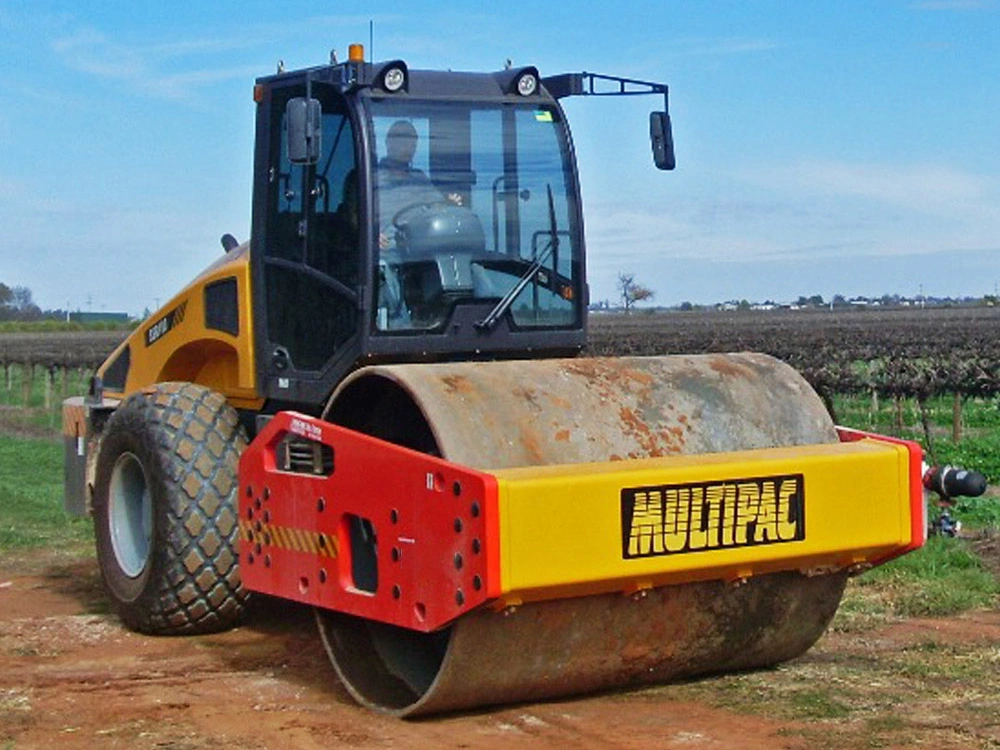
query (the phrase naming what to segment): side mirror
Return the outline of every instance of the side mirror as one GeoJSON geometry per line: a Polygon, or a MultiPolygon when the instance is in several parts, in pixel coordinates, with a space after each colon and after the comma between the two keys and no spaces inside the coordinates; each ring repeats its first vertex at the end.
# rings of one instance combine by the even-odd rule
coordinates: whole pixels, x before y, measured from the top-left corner
{"type": "Polygon", "coordinates": [[[322,111],[320,103],[317,99],[299,97],[290,99],[286,107],[287,139],[288,158],[294,164],[314,164],[319,160],[321,149],[322,121],[322,111]]]}
{"type": "Polygon", "coordinates": [[[668,113],[658,111],[650,113],[650,137],[654,163],[659,170],[673,170],[676,166],[670,117],[668,113]]]}

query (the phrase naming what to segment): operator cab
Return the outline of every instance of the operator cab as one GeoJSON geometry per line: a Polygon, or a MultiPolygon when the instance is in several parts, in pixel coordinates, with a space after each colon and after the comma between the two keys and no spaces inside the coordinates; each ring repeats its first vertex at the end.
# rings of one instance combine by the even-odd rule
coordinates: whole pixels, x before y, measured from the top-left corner
{"type": "Polygon", "coordinates": [[[569,130],[557,97],[580,91],[549,92],[545,84],[566,89],[566,75],[542,81],[533,67],[484,74],[410,70],[400,61],[372,65],[355,56],[349,62],[262,78],[254,89],[258,105],[253,227],[251,250],[258,380],[266,397],[281,404],[320,404],[349,370],[366,363],[559,356],[574,355],[584,344],[586,292],[582,218],[575,161],[569,130]]]}
{"type": "Polygon", "coordinates": [[[489,339],[485,318],[541,258],[538,269],[509,304],[509,315],[503,318],[509,330],[581,327],[581,271],[574,181],[564,121],[554,102],[428,101],[383,97],[369,100],[371,135],[377,156],[373,189],[378,229],[377,267],[379,289],[373,322],[376,332],[446,331],[458,305],[491,306],[484,311],[476,342],[489,339]]]}

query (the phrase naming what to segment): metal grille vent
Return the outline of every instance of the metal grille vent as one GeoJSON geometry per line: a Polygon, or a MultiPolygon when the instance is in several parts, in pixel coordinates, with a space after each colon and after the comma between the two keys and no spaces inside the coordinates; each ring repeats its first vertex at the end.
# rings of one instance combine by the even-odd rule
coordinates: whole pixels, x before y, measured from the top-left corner
{"type": "Polygon", "coordinates": [[[331,446],[296,436],[288,435],[276,447],[276,461],[279,469],[286,472],[324,476],[330,476],[334,471],[334,452],[331,446]]]}

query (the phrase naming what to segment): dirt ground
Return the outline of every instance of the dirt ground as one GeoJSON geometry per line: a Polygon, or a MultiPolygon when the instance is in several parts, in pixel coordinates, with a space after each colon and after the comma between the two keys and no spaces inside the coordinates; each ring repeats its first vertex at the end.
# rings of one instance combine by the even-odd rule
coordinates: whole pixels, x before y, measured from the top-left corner
{"type": "Polygon", "coordinates": [[[109,614],[93,559],[50,552],[0,561],[0,750],[31,748],[206,748],[453,747],[706,748],[1000,747],[1000,611],[981,611],[946,620],[899,620],[861,631],[835,629],[804,657],[774,670],[699,680],[686,684],[481,711],[414,722],[379,716],[358,707],[338,684],[308,610],[268,600],[257,605],[247,625],[225,634],[188,638],[152,638],[128,632],[109,614]]]}

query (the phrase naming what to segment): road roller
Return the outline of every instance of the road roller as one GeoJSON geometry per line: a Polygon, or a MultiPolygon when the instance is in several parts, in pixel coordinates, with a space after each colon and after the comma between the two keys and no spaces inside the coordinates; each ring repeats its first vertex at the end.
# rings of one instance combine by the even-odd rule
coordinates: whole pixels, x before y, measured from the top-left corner
{"type": "Polygon", "coordinates": [[[588,296],[581,197],[572,139],[561,102],[566,97],[653,95],[664,102],[648,117],[653,166],[664,171],[675,167],[666,85],[587,72],[542,77],[534,66],[483,73],[410,69],[403,60],[372,62],[354,45],[346,61],[259,78],[253,90],[256,118],[251,235],[246,243],[224,234],[222,257],[135,329],[99,369],[87,395],[64,403],[67,510],[94,518],[98,564],[112,607],[127,627],[146,634],[201,634],[239,624],[254,592],[312,607],[333,669],[359,704],[402,717],[655,683],[709,673],[769,666],[804,653],[834,616],[848,577],[922,545],[925,537],[920,448],[913,443],[837,428],[812,388],[790,366],[756,353],[607,358],[584,357],[588,296]]]}

